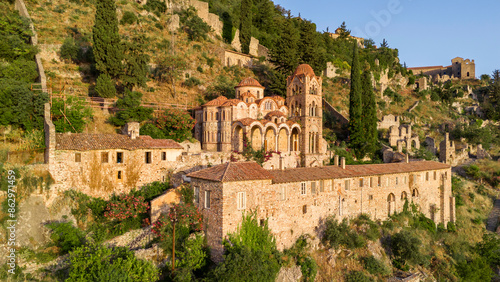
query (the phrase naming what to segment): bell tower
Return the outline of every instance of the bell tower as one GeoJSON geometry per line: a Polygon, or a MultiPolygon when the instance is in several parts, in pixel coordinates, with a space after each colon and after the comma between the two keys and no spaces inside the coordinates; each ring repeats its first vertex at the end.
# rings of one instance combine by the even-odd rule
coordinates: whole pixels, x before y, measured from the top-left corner
{"type": "Polygon", "coordinates": [[[315,75],[312,67],[306,64],[301,64],[291,76],[287,78],[287,96],[286,101],[290,111],[290,118],[294,119],[300,122],[301,126],[299,145],[302,157],[302,165],[308,167],[318,165],[323,165],[319,162],[314,162],[319,154],[325,152],[321,152],[322,139],[322,78],[315,75]]]}

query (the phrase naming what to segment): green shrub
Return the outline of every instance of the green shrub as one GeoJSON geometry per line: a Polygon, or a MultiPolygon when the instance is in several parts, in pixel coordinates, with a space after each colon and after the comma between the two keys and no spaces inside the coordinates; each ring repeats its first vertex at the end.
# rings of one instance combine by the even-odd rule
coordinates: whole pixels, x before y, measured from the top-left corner
{"type": "Polygon", "coordinates": [[[364,272],[360,271],[350,271],[345,277],[345,281],[348,282],[370,282],[374,281],[373,279],[367,276],[364,272]]]}
{"type": "Polygon", "coordinates": [[[123,14],[122,18],[120,22],[123,25],[128,25],[136,23],[138,20],[137,15],[136,17],[135,13],[129,11],[125,11],[123,14]]]}
{"type": "Polygon", "coordinates": [[[33,83],[38,77],[37,67],[35,62],[30,60],[30,61],[23,59],[25,58],[21,58],[13,61],[9,63],[8,62],[4,63],[0,63],[0,78],[6,78],[13,79],[20,82],[29,83],[33,83]]]}
{"type": "Polygon", "coordinates": [[[92,115],[92,109],[86,104],[85,100],[79,97],[75,96],[69,96],[65,99],[56,98],[52,100],[52,107],[51,109],[52,119],[55,126],[56,132],[74,132],[72,133],[82,132],[86,124],[91,121],[92,115]]]}
{"type": "Polygon", "coordinates": [[[64,41],[60,49],[60,57],[63,59],[73,61],[75,62],[78,61],[78,57],[80,49],[80,47],[76,45],[75,40],[71,37],[67,37],[64,41]]]}
{"type": "Polygon", "coordinates": [[[419,215],[414,218],[413,225],[416,228],[418,228],[429,231],[430,233],[435,234],[437,230],[436,231],[436,226],[435,222],[428,218],[424,215],[420,213],[419,215]]]}
{"type": "Polygon", "coordinates": [[[152,12],[159,17],[166,12],[167,7],[165,1],[157,0],[148,0],[144,7],[147,11],[152,12]]]}
{"type": "Polygon", "coordinates": [[[447,223],[447,228],[448,232],[453,232],[454,234],[457,230],[456,229],[456,225],[452,222],[451,221],[447,223]]]}
{"type": "Polygon", "coordinates": [[[141,122],[151,118],[153,112],[153,108],[148,108],[141,106],[142,97],[142,93],[136,91],[132,91],[125,89],[124,95],[116,102],[116,106],[119,110],[114,116],[110,118],[110,122],[117,126],[122,126],[131,121],[141,122]]]}
{"type": "Polygon", "coordinates": [[[205,23],[202,19],[195,14],[191,14],[184,22],[184,29],[187,33],[190,40],[199,41],[207,38],[207,34],[211,29],[211,27],[205,23]]]}
{"type": "Polygon", "coordinates": [[[265,220],[261,226],[259,225],[255,211],[244,216],[241,224],[236,233],[228,234],[228,240],[223,241],[226,251],[224,262],[218,265],[213,272],[216,281],[274,281],[280,267],[278,259],[280,254],[277,251],[275,240],[265,220]]]}
{"type": "Polygon", "coordinates": [[[194,126],[195,121],[188,112],[182,110],[172,109],[167,109],[157,118],[154,119],[149,123],[141,127],[140,132],[141,135],[148,135],[155,139],[172,139],[181,142],[192,138],[192,129],[194,126]]]}
{"type": "Polygon", "coordinates": [[[71,222],[55,222],[47,225],[48,228],[52,230],[51,236],[50,236],[56,245],[56,246],[60,248],[62,253],[65,254],[83,245],[85,240],[85,234],[81,230],[76,227],[75,228],[71,222]]]}
{"type": "Polygon", "coordinates": [[[373,256],[369,256],[367,257],[363,257],[362,260],[365,269],[371,274],[376,275],[380,275],[384,276],[389,274],[389,270],[388,269],[382,262],[378,260],[373,256]]]}
{"type": "Polygon", "coordinates": [[[184,81],[184,85],[188,87],[191,87],[200,85],[203,83],[200,80],[194,77],[192,77],[188,78],[188,79],[184,81]]]}
{"type": "Polygon", "coordinates": [[[446,229],[443,223],[439,223],[437,226],[437,232],[441,233],[446,231],[446,229]]]}
{"type": "Polygon", "coordinates": [[[298,266],[299,264],[301,268],[301,272],[303,276],[303,281],[315,281],[315,279],[317,272],[317,265],[314,259],[309,256],[308,256],[301,258],[298,262],[298,266]]]}
{"type": "Polygon", "coordinates": [[[336,248],[341,245],[347,248],[351,249],[364,247],[366,245],[366,241],[354,231],[350,228],[345,218],[340,224],[334,217],[327,217],[325,225],[326,227],[324,235],[323,240],[330,248],[336,248]]]}
{"type": "Polygon", "coordinates": [[[408,231],[404,230],[391,236],[390,242],[390,247],[394,256],[395,260],[400,267],[404,267],[407,262],[418,263],[422,260],[422,255],[420,251],[420,247],[422,243],[414,234],[408,231]]]}
{"type": "Polygon", "coordinates": [[[474,259],[464,260],[457,263],[456,268],[459,275],[462,279],[462,281],[490,281],[494,274],[487,262],[485,258],[480,257],[474,259]]]}
{"type": "Polygon", "coordinates": [[[70,267],[68,276],[66,281],[139,281],[148,282],[157,281],[159,277],[158,269],[152,263],[142,260],[136,258],[133,252],[124,247],[113,248],[113,249],[101,245],[93,244],[87,244],[70,253],[69,261],[70,267]]]}

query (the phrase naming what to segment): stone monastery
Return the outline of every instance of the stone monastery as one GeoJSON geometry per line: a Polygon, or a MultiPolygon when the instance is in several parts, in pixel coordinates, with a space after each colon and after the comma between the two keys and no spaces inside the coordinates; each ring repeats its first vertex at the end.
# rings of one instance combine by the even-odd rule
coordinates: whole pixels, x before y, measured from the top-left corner
{"type": "Polygon", "coordinates": [[[423,74],[428,75],[435,81],[445,81],[451,79],[475,79],[475,64],[474,60],[464,59],[460,57],[456,57],[451,60],[451,65],[443,67],[444,66],[436,66],[416,67],[408,68],[408,70],[412,70],[415,75],[423,74]]]}
{"type": "MultiPolygon", "coordinates": [[[[364,212],[376,220],[385,220],[389,215],[402,210],[405,201],[415,203],[426,216],[438,223],[455,222],[455,201],[451,191],[451,167],[446,164],[429,161],[409,162],[371,165],[345,165],[345,158],[334,157],[334,166],[323,166],[323,161],[328,159],[326,144],[322,137],[322,82],[309,65],[301,65],[287,80],[287,97],[264,97],[264,88],[255,79],[247,78],[235,87],[236,99],[220,97],[207,103],[195,110],[195,136],[201,143],[201,148],[194,150],[195,144],[183,145],[171,140],[139,136],[139,123],[129,122],[120,134],[56,133],[50,115],[50,104],[45,104],[45,138],[46,150],[45,161],[54,180],[54,190],[76,189],[92,196],[106,197],[113,193],[125,192],[153,181],[165,181],[172,173],[184,173],[181,181],[192,182],[196,203],[204,215],[206,236],[214,260],[221,261],[223,253],[223,240],[227,233],[236,231],[245,211],[256,211],[260,220],[267,220],[281,250],[290,247],[302,233],[321,237],[322,226],[327,216],[335,216],[339,219],[355,217],[364,212]],[[272,165],[264,164],[264,168],[254,162],[231,162],[229,157],[236,151],[242,151],[244,146],[251,146],[254,150],[279,151],[272,165]],[[210,160],[220,164],[212,166],[210,160]]],[[[168,211],[168,199],[174,189],[152,201],[151,214],[168,211]]]]}
{"type": "Polygon", "coordinates": [[[334,216],[338,219],[351,218],[363,213],[376,220],[385,220],[393,213],[402,211],[405,200],[416,204],[425,215],[436,222],[446,224],[455,221],[455,201],[451,189],[451,167],[445,164],[429,161],[365,165],[345,165],[345,159],[342,158],[340,165],[320,167],[296,168],[281,170],[266,170],[254,162],[230,162],[188,174],[195,193],[195,203],[201,210],[206,221],[206,235],[213,260],[222,260],[223,250],[222,242],[227,233],[236,232],[245,211],[257,211],[257,216],[261,221],[267,219],[269,227],[276,238],[277,245],[280,250],[291,247],[303,233],[321,237],[322,224],[328,216],[334,216]]]}

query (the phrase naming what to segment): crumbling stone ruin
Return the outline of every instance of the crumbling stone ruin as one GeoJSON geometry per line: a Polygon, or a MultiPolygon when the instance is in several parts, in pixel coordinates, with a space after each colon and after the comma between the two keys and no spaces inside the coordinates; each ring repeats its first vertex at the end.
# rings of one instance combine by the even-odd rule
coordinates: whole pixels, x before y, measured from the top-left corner
{"type": "Polygon", "coordinates": [[[462,79],[475,79],[475,64],[474,60],[464,59],[460,57],[457,57],[451,60],[451,65],[443,67],[444,66],[434,66],[416,67],[408,68],[408,70],[412,70],[415,75],[423,74],[431,76],[434,82],[444,82],[449,80],[462,79]]]}
{"type": "Polygon", "coordinates": [[[408,152],[412,152],[413,148],[420,149],[420,143],[418,135],[412,134],[411,125],[405,124],[398,127],[394,126],[390,126],[389,139],[390,146],[397,146],[397,152],[402,152],[404,148],[408,152]]]}
{"type": "Polygon", "coordinates": [[[469,158],[468,145],[456,146],[454,141],[450,141],[449,133],[446,131],[444,140],[440,144],[439,161],[450,165],[455,166],[469,158]]]}

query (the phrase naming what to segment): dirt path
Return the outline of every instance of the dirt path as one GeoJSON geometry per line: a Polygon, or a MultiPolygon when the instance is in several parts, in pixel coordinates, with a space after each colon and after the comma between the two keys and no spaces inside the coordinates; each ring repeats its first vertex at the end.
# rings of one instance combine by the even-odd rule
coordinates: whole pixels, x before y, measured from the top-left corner
{"type": "Polygon", "coordinates": [[[493,206],[492,210],[487,220],[486,227],[486,229],[490,231],[495,232],[498,225],[498,220],[500,216],[500,199],[496,199],[493,206]]]}

